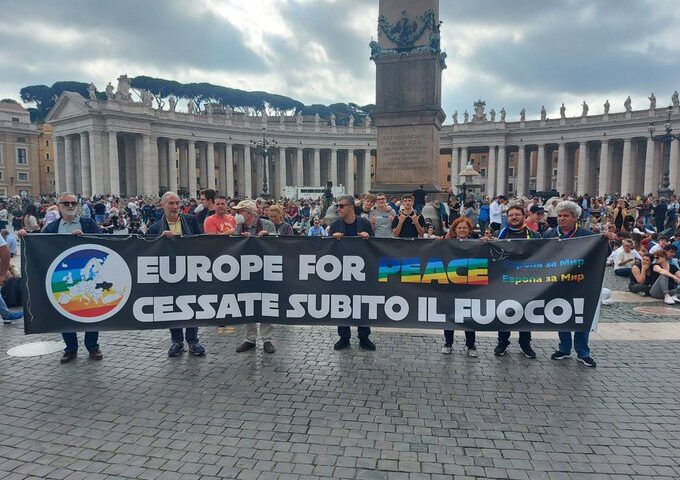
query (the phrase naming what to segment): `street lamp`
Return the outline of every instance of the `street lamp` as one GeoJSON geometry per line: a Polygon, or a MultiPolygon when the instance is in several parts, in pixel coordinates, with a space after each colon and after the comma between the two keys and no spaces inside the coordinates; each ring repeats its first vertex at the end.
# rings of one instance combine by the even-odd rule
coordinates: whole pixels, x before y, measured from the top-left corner
{"type": "Polygon", "coordinates": [[[662,187],[658,191],[659,198],[663,197],[669,199],[673,193],[673,191],[670,187],[669,173],[670,165],[670,153],[671,145],[674,140],[680,140],[680,135],[672,133],[671,120],[672,106],[668,106],[668,116],[667,121],[664,126],[665,128],[665,134],[654,135],[655,129],[653,122],[649,125],[648,129],[650,134],[650,138],[656,143],[660,143],[664,145],[663,167],[664,171],[664,175],[662,187]]]}
{"type": "MultiPolygon", "coordinates": [[[[268,180],[268,165],[267,158],[271,156],[271,151],[276,148],[278,148],[278,142],[275,140],[268,140],[266,137],[266,128],[262,127],[262,140],[257,141],[253,140],[250,141],[250,145],[255,154],[261,155],[263,159],[263,174],[262,197],[269,197],[268,180]]],[[[274,161],[272,158],[272,166],[274,166],[274,161]]]]}

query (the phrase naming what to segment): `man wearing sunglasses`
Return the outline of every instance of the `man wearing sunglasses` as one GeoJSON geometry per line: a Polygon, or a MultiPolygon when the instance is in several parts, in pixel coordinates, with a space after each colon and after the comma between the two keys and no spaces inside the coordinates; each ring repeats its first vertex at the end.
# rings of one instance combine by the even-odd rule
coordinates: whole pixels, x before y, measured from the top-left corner
{"type": "MultiPolygon", "coordinates": [[[[58,199],[58,206],[61,217],[48,224],[42,229],[42,233],[79,235],[103,233],[96,222],[90,218],[83,217],[79,217],[76,210],[78,205],[77,197],[73,194],[69,193],[63,193],[58,199]]],[[[77,358],[78,344],[77,334],[74,332],[61,333],[65,343],[64,353],[60,360],[61,364],[71,362],[77,358]]],[[[84,343],[89,353],[89,358],[93,360],[101,360],[103,356],[99,348],[98,341],[99,331],[90,331],[85,332],[84,343]]],[[[21,230],[18,235],[23,236],[21,230]]]]}
{"type": "MultiPolygon", "coordinates": [[[[329,233],[333,238],[338,239],[345,237],[359,237],[363,239],[367,239],[374,235],[371,223],[368,219],[356,215],[354,199],[351,195],[345,195],[337,198],[336,209],[337,213],[340,218],[334,221],[329,228],[329,233]]],[[[337,331],[341,339],[334,344],[334,350],[341,350],[349,347],[350,343],[351,331],[349,326],[338,326],[337,331]]],[[[360,341],[360,347],[367,350],[375,350],[375,344],[369,339],[370,331],[370,327],[358,326],[358,337],[360,341]]]]}

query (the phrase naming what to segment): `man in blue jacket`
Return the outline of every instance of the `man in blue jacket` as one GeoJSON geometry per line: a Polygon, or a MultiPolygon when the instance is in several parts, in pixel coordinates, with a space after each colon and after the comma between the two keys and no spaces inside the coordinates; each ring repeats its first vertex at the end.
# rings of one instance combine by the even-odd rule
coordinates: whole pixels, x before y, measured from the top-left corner
{"type": "MultiPolygon", "coordinates": [[[[195,216],[180,214],[180,200],[177,194],[173,192],[166,192],[161,198],[161,205],[164,210],[163,216],[149,228],[148,235],[163,235],[169,238],[176,236],[200,234],[202,231],[195,216]]],[[[184,332],[182,328],[170,328],[172,343],[167,356],[174,357],[180,355],[184,350],[184,339],[188,344],[190,353],[195,356],[200,356],[205,354],[205,348],[199,343],[198,336],[198,327],[187,327],[184,332]]]]}
{"type": "MultiPolygon", "coordinates": [[[[69,193],[63,193],[59,197],[57,202],[61,217],[44,226],[41,233],[60,234],[67,234],[79,236],[85,234],[97,234],[102,232],[96,222],[88,217],[81,217],[77,215],[78,198],[73,194],[69,193]]],[[[66,332],[62,333],[65,344],[64,353],[60,361],[62,364],[71,362],[77,358],[78,344],[77,334],[74,332],[66,332]]],[[[89,358],[93,360],[101,360],[103,357],[98,344],[99,331],[87,331],[84,336],[84,343],[89,353],[89,358]]],[[[17,233],[21,236],[27,235],[25,230],[21,230],[17,233]]]]}
{"type": "MultiPolygon", "coordinates": [[[[556,206],[558,226],[544,234],[542,238],[554,238],[565,239],[589,236],[595,233],[578,226],[578,221],[581,215],[581,209],[575,202],[569,201],[562,201],[556,206]]],[[[573,345],[579,361],[590,367],[596,367],[596,362],[591,358],[588,344],[589,336],[589,332],[573,332],[573,345]]],[[[559,336],[560,342],[558,350],[551,355],[552,360],[561,360],[571,357],[572,341],[572,336],[571,332],[559,332],[559,336]]]]}

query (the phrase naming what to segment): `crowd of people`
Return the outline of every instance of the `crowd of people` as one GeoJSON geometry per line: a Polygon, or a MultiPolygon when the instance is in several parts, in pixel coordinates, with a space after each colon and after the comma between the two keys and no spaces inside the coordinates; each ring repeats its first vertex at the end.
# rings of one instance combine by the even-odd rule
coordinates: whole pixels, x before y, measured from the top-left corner
{"type": "MultiPolygon", "coordinates": [[[[35,199],[15,198],[0,204],[0,269],[6,251],[9,258],[16,253],[16,237],[7,230],[11,224],[18,237],[39,233],[80,234],[97,233],[124,233],[173,236],[198,234],[255,236],[274,235],[299,235],[340,238],[346,236],[361,237],[477,240],[555,238],[568,238],[600,234],[607,236],[610,253],[608,261],[615,275],[628,278],[630,292],[661,299],[668,304],[680,303],[677,291],[680,282],[678,213],[680,206],[675,195],[669,199],[648,197],[592,197],[510,198],[504,195],[478,201],[449,194],[447,199],[429,201],[422,187],[410,194],[395,196],[369,194],[359,197],[344,195],[325,206],[323,200],[257,199],[239,200],[222,196],[209,189],[201,191],[199,199],[182,198],[170,191],[159,197],[130,197],[102,196],[88,199],[65,193],[58,198],[43,197],[35,199]]],[[[572,348],[581,362],[590,367],[597,366],[590,354],[587,332],[560,332],[558,350],[551,356],[555,361],[570,357],[572,348]]],[[[171,346],[167,354],[173,358],[185,351],[198,356],[205,354],[205,348],[199,343],[197,327],[171,330],[171,346]]],[[[256,348],[258,324],[248,324],[245,330],[245,337],[236,350],[240,353],[256,348]]],[[[65,349],[62,362],[70,362],[77,357],[78,343],[75,333],[64,333],[65,349]]],[[[265,353],[276,352],[272,339],[273,325],[260,323],[259,330],[265,353]]],[[[84,343],[92,359],[102,359],[97,332],[87,332],[84,343]]],[[[531,332],[519,332],[519,347],[527,358],[537,358],[531,346],[531,332]]],[[[333,347],[339,351],[350,346],[351,328],[342,326],[338,330],[339,339],[333,347]]],[[[359,346],[365,349],[375,350],[368,327],[358,327],[359,346]]],[[[510,332],[499,332],[495,355],[504,356],[510,344],[510,332]]],[[[475,331],[465,331],[465,344],[468,356],[478,357],[475,331]]],[[[0,297],[0,313],[6,324],[17,320],[22,314],[10,312],[0,297]]],[[[453,330],[445,330],[442,354],[451,354],[453,350],[453,330]]]]}

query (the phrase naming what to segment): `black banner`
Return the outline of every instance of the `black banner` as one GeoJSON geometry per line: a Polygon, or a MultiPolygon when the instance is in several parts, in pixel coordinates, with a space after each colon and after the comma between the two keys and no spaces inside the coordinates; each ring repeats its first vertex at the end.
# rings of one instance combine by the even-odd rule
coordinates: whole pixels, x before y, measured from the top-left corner
{"type": "Polygon", "coordinates": [[[43,234],[26,236],[22,242],[22,279],[26,333],[96,330],[132,330],[190,326],[228,325],[258,322],[298,325],[357,325],[439,329],[589,331],[599,313],[599,299],[606,256],[606,240],[601,236],[562,240],[522,240],[483,242],[476,240],[331,239],[292,237],[236,238],[209,236],[147,238],[135,236],[76,236],[43,234]]]}

